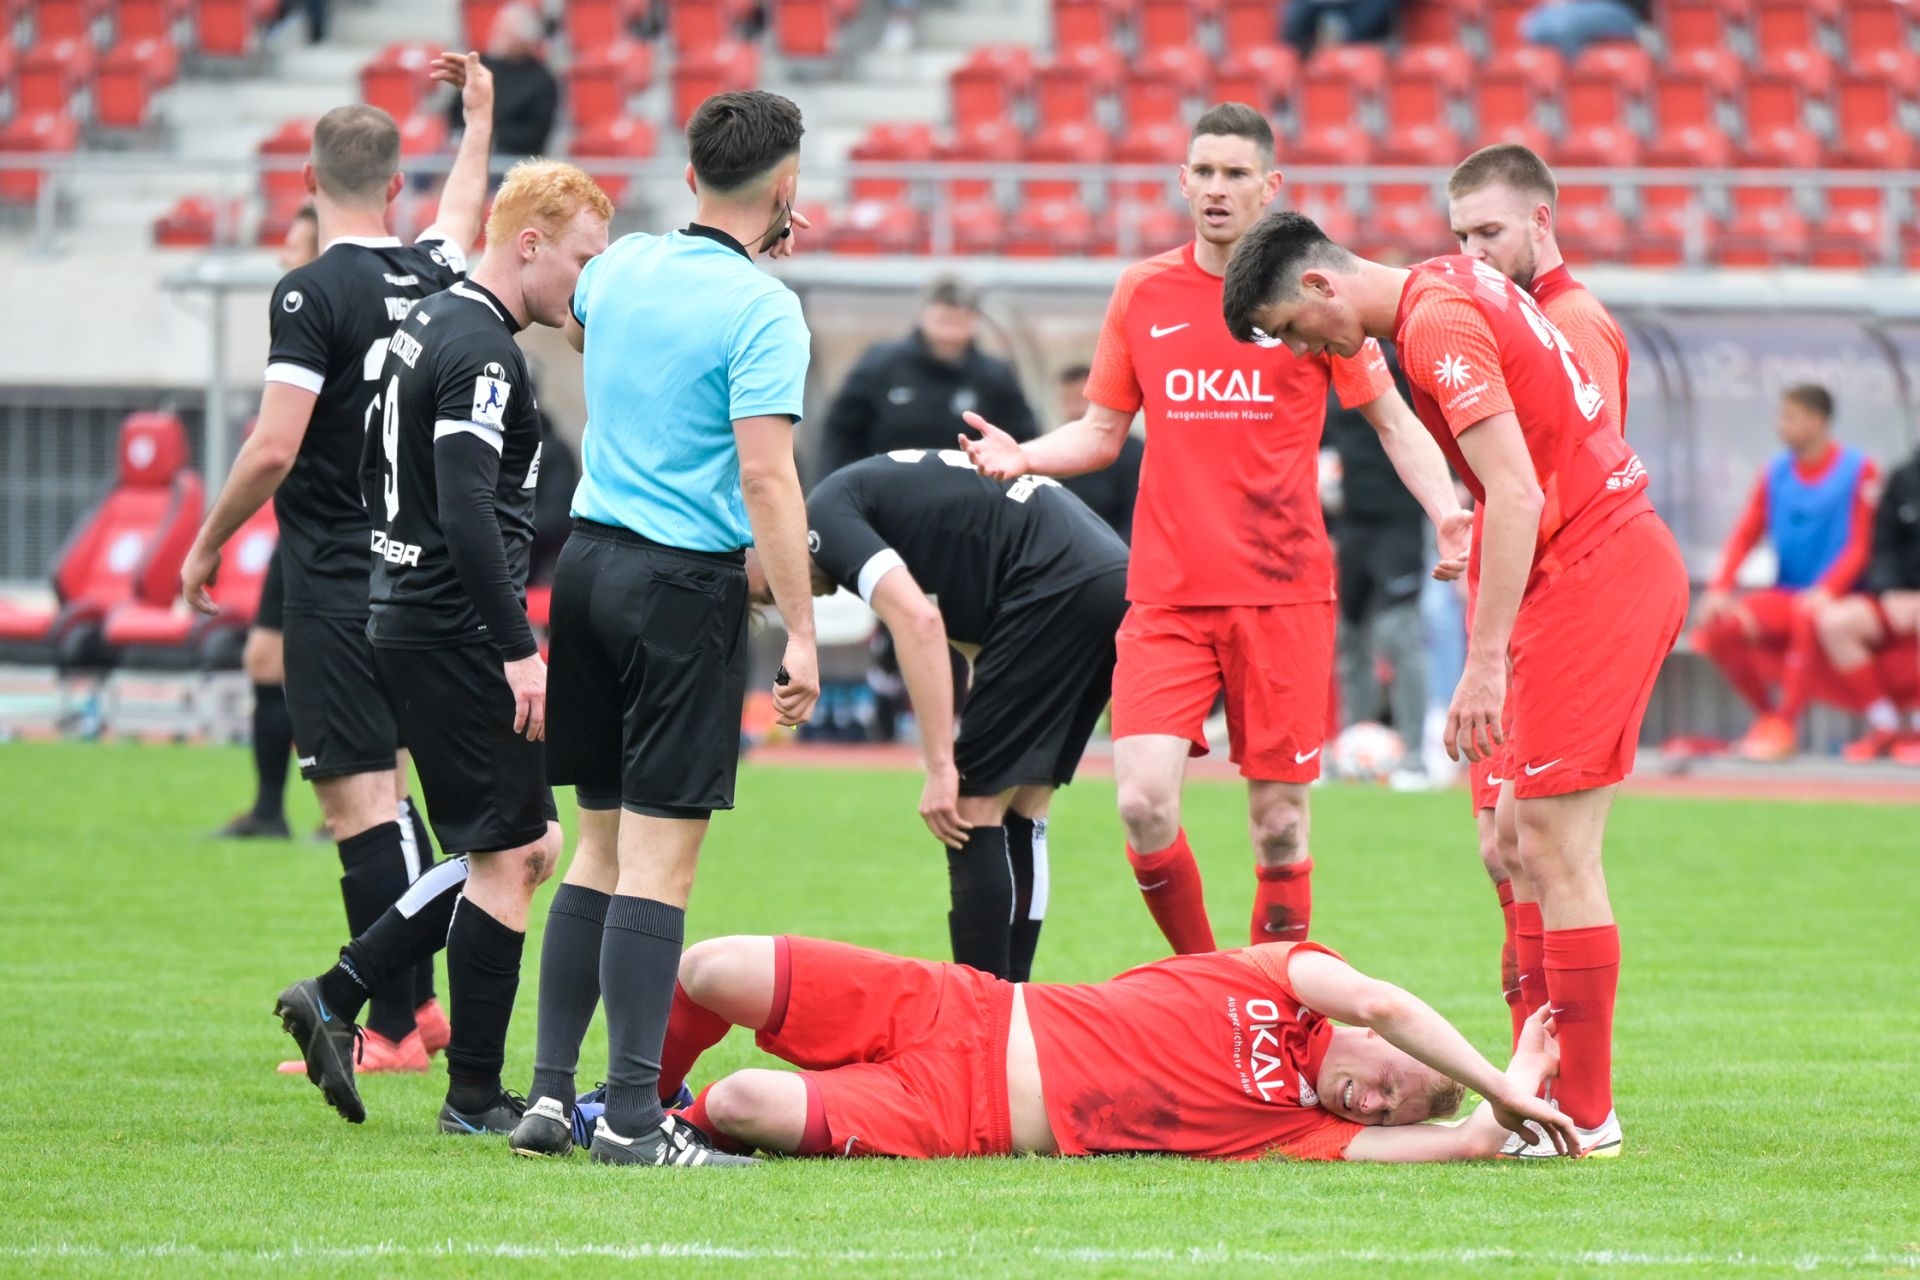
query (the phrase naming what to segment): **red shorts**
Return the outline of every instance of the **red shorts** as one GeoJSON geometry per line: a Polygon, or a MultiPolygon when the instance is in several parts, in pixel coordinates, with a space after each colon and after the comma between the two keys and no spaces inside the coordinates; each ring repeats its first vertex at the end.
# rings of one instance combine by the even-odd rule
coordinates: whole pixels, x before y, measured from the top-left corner
{"type": "Polygon", "coordinates": [[[786,940],[790,966],[787,1011],[778,1032],[763,1030],[755,1037],[761,1049],[803,1069],[819,1092],[835,1155],[921,1158],[1004,1155],[1011,1152],[1011,1126],[1006,1083],[1006,1057],[1014,986],[965,966],[899,957],[840,943],[791,936],[786,940]]]}
{"type": "Polygon", "coordinates": [[[1688,605],[1688,577],[1678,549],[1664,523],[1650,511],[1627,522],[1594,549],[1523,598],[1510,640],[1512,728],[1508,737],[1517,797],[1527,799],[1572,793],[1619,783],[1631,770],[1641,725],[1659,671],[1679,635],[1688,605]]]}
{"type": "Polygon", "coordinates": [[[1134,604],[1116,637],[1117,660],[1113,691],[1112,732],[1114,739],[1151,734],[1186,738],[1195,757],[1209,752],[1203,726],[1217,696],[1224,691],[1231,758],[1249,780],[1305,783],[1319,777],[1332,677],[1336,605],[1331,601],[1284,605],[1195,607],[1134,604]]]}
{"type": "Polygon", "coordinates": [[[1495,809],[1503,782],[1512,777],[1511,737],[1513,730],[1513,700],[1510,692],[1502,707],[1502,732],[1506,741],[1496,747],[1493,753],[1480,761],[1470,763],[1469,776],[1473,807],[1476,812],[1495,809]]]}

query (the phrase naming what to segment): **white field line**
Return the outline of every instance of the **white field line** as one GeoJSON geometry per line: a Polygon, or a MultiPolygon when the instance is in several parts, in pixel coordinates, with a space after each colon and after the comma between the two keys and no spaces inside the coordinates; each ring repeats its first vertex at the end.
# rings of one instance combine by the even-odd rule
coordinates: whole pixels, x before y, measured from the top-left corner
{"type": "Polygon", "coordinates": [[[1920,1272],[1920,1252],[1776,1255],[1744,1253],[1667,1253],[1633,1250],[1535,1251],[1500,1248],[1407,1250],[1379,1248],[1266,1251],[1216,1246],[1181,1249],[1037,1248],[1026,1250],[816,1250],[690,1242],[598,1244],[484,1244],[449,1240],[440,1243],[392,1242],[350,1246],[302,1245],[257,1249],[219,1249],[190,1244],[131,1244],[109,1247],[60,1243],[0,1246],[0,1259],[49,1262],[58,1260],[131,1262],[172,1260],[247,1263],[360,1261],[378,1259],[480,1259],[558,1261],[593,1259],[623,1261],[795,1262],[817,1264],[914,1264],[1019,1260],[1098,1267],[1118,1264],[1283,1266],[1288,1265],[1361,1264],[1404,1266],[1495,1263],[1578,1268],[1672,1268],[1797,1270],[1884,1269],[1920,1272]]]}

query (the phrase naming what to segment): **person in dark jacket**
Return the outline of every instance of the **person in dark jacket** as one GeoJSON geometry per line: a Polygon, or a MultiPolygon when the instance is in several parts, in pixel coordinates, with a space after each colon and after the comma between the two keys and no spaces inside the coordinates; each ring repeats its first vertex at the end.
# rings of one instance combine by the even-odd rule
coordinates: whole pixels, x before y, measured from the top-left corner
{"type": "Polygon", "coordinates": [[[823,476],[860,459],[900,449],[954,449],[965,428],[960,416],[971,409],[998,423],[1018,440],[1031,439],[1037,432],[1034,416],[1010,364],[983,352],[976,345],[979,314],[977,293],[957,276],[943,275],[929,283],[915,329],[904,338],[873,345],[856,363],[828,409],[821,446],[819,474],[823,476]]]}
{"type": "MultiPolygon", "coordinates": [[[[496,17],[482,62],[493,72],[496,96],[493,149],[496,164],[546,154],[559,109],[559,83],[544,59],[545,21],[533,5],[513,2],[502,7],[496,17]]],[[[457,99],[449,107],[449,125],[456,131],[461,127],[460,105],[457,99]]]]}

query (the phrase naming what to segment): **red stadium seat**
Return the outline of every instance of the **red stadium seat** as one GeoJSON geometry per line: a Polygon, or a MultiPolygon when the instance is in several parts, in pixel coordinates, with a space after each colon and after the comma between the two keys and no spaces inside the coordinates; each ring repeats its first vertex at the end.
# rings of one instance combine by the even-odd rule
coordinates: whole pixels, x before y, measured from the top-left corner
{"type": "Polygon", "coordinates": [[[448,149],[449,137],[449,126],[445,115],[433,112],[422,112],[406,118],[400,122],[401,152],[403,160],[437,155],[448,149]]]}
{"type": "Polygon", "coordinates": [[[927,231],[924,217],[911,203],[903,199],[856,199],[841,212],[831,225],[825,242],[832,252],[850,255],[924,254],[927,250],[927,231]]]}
{"type": "MultiPolygon", "coordinates": [[[[1108,160],[1112,143],[1106,133],[1094,125],[1083,122],[1067,122],[1044,128],[1028,140],[1021,157],[1024,163],[1054,165],[1102,164],[1108,160]]],[[[1082,186],[1080,178],[1023,178],[1022,197],[1025,202],[1078,199],[1082,186]]]]}
{"type": "Polygon", "coordinates": [[[588,50],[605,47],[617,40],[636,36],[649,15],[650,0],[568,0],[563,6],[563,27],[569,46],[576,56],[588,50]]]}
{"type": "Polygon", "coordinates": [[[1826,212],[1816,224],[1812,238],[1809,262],[1815,267],[1859,269],[1880,265],[1890,265],[1897,260],[1898,250],[1882,192],[1873,188],[1848,189],[1840,188],[1826,191],[1826,212]]]}
{"type": "MultiPolygon", "coordinates": [[[[499,10],[504,7],[507,0],[460,0],[461,26],[461,48],[468,50],[483,50],[488,47],[499,10]]],[[[579,6],[576,2],[564,6],[570,11],[579,6]]]]}
{"type": "MultiPolygon", "coordinates": [[[[964,164],[1003,166],[1020,159],[1022,139],[1017,129],[1005,120],[976,122],[959,128],[943,150],[943,159],[964,164]]],[[[950,179],[947,184],[947,199],[971,204],[990,198],[994,185],[993,178],[970,177],[950,179]]]]}
{"type": "Polygon", "coordinates": [[[147,668],[211,668],[238,665],[244,632],[257,613],[265,579],[279,537],[272,503],[265,504],[228,541],[219,573],[208,590],[220,612],[210,617],[193,613],[178,598],[177,571],[164,599],[149,599],[142,595],[114,607],[104,620],[101,638],[120,664],[147,668]]]}
{"type": "MultiPolygon", "coordinates": [[[[1832,93],[1835,77],[1833,60],[1819,50],[1802,48],[1776,51],[1765,55],[1760,62],[1760,78],[1780,80],[1793,85],[1801,95],[1802,101],[1824,99],[1832,93]]],[[[1753,123],[1751,109],[1749,107],[1749,123],[1753,123]]]]}
{"type": "Polygon", "coordinates": [[[682,127],[702,102],[715,93],[753,88],[759,82],[759,53],[756,46],[733,41],[723,41],[700,51],[682,50],[671,73],[674,122],[682,127]]]}
{"type": "Polygon", "coordinates": [[[1520,47],[1524,44],[1520,35],[1521,22],[1527,12],[1535,6],[1535,0],[1489,0],[1484,26],[1491,49],[1497,52],[1520,47]]]}
{"type": "Polygon", "coordinates": [[[1454,157],[1464,155],[1468,149],[1454,130],[1445,123],[1442,116],[1425,121],[1399,125],[1392,129],[1376,154],[1376,162],[1385,165],[1423,166],[1432,164],[1437,157],[1454,157]]]}
{"type": "Polygon", "coordinates": [[[1886,80],[1863,76],[1848,76],[1841,81],[1835,98],[1837,133],[1834,145],[1828,152],[1829,162],[1844,167],[1906,169],[1913,147],[1912,139],[1901,126],[1899,92],[1894,84],[1886,80]]]}
{"type": "Polygon", "coordinates": [[[1062,52],[1084,46],[1111,48],[1117,46],[1119,34],[1131,7],[1125,0],[1054,0],[1052,10],[1055,50],[1062,52]]]}
{"type": "Polygon", "coordinates": [[[86,39],[68,36],[42,41],[20,56],[14,78],[14,109],[17,114],[65,112],[79,115],[74,100],[93,76],[95,61],[93,47],[86,39]]]}
{"type": "Polygon", "coordinates": [[[1669,57],[1695,50],[1727,50],[1730,30],[1746,22],[1748,7],[1744,0],[1664,0],[1654,10],[1654,17],[1663,34],[1669,57]]]}
{"type": "Polygon", "coordinates": [[[1820,38],[1821,16],[1817,8],[1805,0],[1758,0],[1753,16],[1751,27],[1757,54],[1762,58],[1774,53],[1795,49],[1809,49],[1817,47],[1820,38]]]}
{"type": "Polygon", "coordinates": [[[1767,168],[1817,168],[1822,158],[1822,148],[1818,136],[1808,127],[1795,123],[1781,123],[1762,128],[1751,128],[1740,156],[1744,163],[1767,168]]]}
{"type": "Polygon", "coordinates": [[[1473,78],[1474,62],[1465,50],[1456,45],[1424,45],[1405,48],[1394,63],[1387,91],[1387,116],[1390,122],[1389,132],[1414,122],[1444,122],[1450,117],[1452,105],[1464,97],[1473,78]]]}
{"type": "Polygon", "coordinates": [[[1523,146],[1544,157],[1552,154],[1553,142],[1543,129],[1524,123],[1514,123],[1481,130],[1477,138],[1477,146],[1482,147],[1497,144],[1515,144],[1523,146]]]}
{"type": "Polygon", "coordinates": [[[952,252],[963,256],[998,255],[1004,251],[1006,235],[1004,216],[996,205],[987,200],[971,200],[954,204],[949,212],[952,252]]]}
{"type": "Polygon", "coordinates": [[[573,61],[567,73],[567,91],[565,96],[569,117],[575,127],[586,126],[626,114],[633,98],[650,86],[653,72],[653,55],[651,46],[643,42],[621,38],[581,53],[573,61]]]}
{"type": "Polygon", "coordinates": [[[1303,125],[1327,125],[1363,121],[1371,104],[1379,98],[1388,76],[1385,51],[1373,45],[1346,45],[1317,50],[1308,62],[1296,102],[1303,125]]]}
{"type": "Polygon", "coordinates": [[[1569,167],[1634,167],[1640,160],[1640,143],[1637,135],[1620,124],[1596,124],[1569,129],[1554,154],[1554,164],[1569,167]]]}
{"type": "Polygon", "coordinates": [[[1805,262],[1812,242],[1806,218],[1793,204],[1793,193],[1785,188],[1735,188],[1731,192],[1733,208],[1725,228],[1715,243],[1713,257],[1720,265],[1757,267],[1805,262]]]}
{"type": "Polygon", "coordinates": [[[34,15],[35,39],[42,43],[57,39],[74,38],[93,44],[95,29],[106,10],[105,0],[38,0],[32,7],[34,15]]]}
{"type": "Polygon", "coordinates": [[[1277,110],[1299,75],[1299,57],[1290,46],[1269,44],[1231,48],[1212,74],[1213,95],[1220,101],[1246,103],[1267,114],[1277,110]]]}
{"type": "Polygon", "coordinates": [[[1302,129],[1293,144],[1290,156],[1286,157],[1292,163],[1305,166],[1361,166],[1371,162],[1375,143],[1368,133],[1350,124],[1332,123],[1302,129]]]}
{"type": "Polygon", "coordinates": [[[1269,0],[1225,0],[1219,17],[1222,48],[1228,53],[1250,47],[1274,45],[1281,40],[1279,6],[1269,0]]]}
{"type": "Polygon", "coordinates": [[[1103,220],[1099,240],[1102,246],[1111,245],[1118,255],[1138,259],[1174,248],[1192,239],[1194,234],[1191,219],[1186,210],[1163,200],[1149,202],[1117,201],[1111,204],[1103,220]]]}
{"type": "Polygon", "coordinates": [[[1911,50],[1915,14],[1910,5],[1903,0],[1848,0],[1841,17],[1849,63],[1857,67],[1862,58],[1877,50],[1911,50]]]}
{"type": "Polygon", "coordinates": [[[1090,122],[1096,118],[1098,104],[1117,90],[1125,70],[1125,62],[1114,49],[1083,45],[1063,52],[1051,62],[1035,69],[1032,90],[1037,124],[1041,127],[1074,122],[1090,122]]]}
{"type": "Polygon", "coordinates": [[[1569,129],[1612,124],[1631,125],[1631,110],[1646,98],[1653,80],[1653,58],[1637,44],[1605,43],[1586,48],[1568,70],[1564,102],[1565,122],[1569,129]]]}
{"type": "Polygon", "coordinates": [[[1495,53],[1475,75],[1473,94],[1476,119],[1482,135],[1513,126],[1534,127],[1544,105],[1556,102],[1567,71],[1563,58],[1555,49],[1525,45],[1495,53]]]}
{"type": "Polygon", "coordinates": [[[1153,50],[1134,62],[1124,79],[1122,93],[1122,114],[1129,130],[1164,121],[1184,121],[1187,117],[1186,101],[1198,96],[1209,86],[1213,62],[1201,50],[1191,47],[1170,46],[1153,50]]]}
{"type": "Polygon", "coordinates": [[[80,522],[57,557],[53,576],[56,610],[34,610],[0,604],[0,652],[14,659],[86,666],[104,664],[106,656],[99,644],[100,623],[111,609],[132,599],[167,600],[178,590],[178,576],[202,514],[204,492],[199,476],[186,468],[187,440],[179,419],[168,413],[135,413],[122,422],[117,481],[99,505],[80,522]]]}
{"type": "Polygon", "coordinates": [[[1140,0],[1135,26],[1139,50],[1144,52],[1159,48],[1180,46],[1193,47],[1198,43],[1198,25],[1213,18],[1218,7],[1217,0],[1140,0]]]}
{"type": "Polygon", "coordinates": [[[1444,202],[1429,191],[1396,199],[1375,198],[1365,218],[1360,221],[1356,251],[1364,256],[1393,261],[1414,261],[1459,251],[1449,231],[1444,202]]]}
{"type": "Polygon", "coordinates": [[[630,175],[594,165],[593,160],[641,160],[655,155],[657,143],[654,127],[644,119],[618,117],[575,131],[571,148],[572,154],[593,177],[616,207],[624,201],[631,181],[630,175]]]}
{"type": "Polygon", "coordinates": [[[149,115],[153,93],[178,78],[179,56],[170,41],[149,38],[123,43],[110,51],[102,61],[94,85],[94,120],[100,127],[131,130],[145,128],[150,122],[149,115]]]}
{"type": "MultiPolygon", "coordinates": [[[[938,157],[939,149],[931,127],[923,123],[882,123],[872,127],[861,141],[850,150],[849,159],[855,162],[886,163],[930,163],[938,157]]],[[[855,177],[851,182],[850,193],[855,201],[882,202],[898,200],[908,195],[909,182],[902,178],[855,177]]]]}
{"type": "Polygon", "coordinates": [[[858,0],[775,0],[772,15],[776,49],[785,57],[807,59],[829,57],[836,51],[840,28],[857,9],[858,0]]]}
{"type": "Polygon", "coordinates": [[[402,42],[389,45],[361,70],[360,81],[363,101],[386,111],[398,121],[414,113],[432,90],[431,62],[439,51],[437,47],[421,42],[402,42]]]}
{"type": "Polygon", "coordinates": [[[1704,169],[1728,167],[1733,161],[1734,148],[1726,133],[1716,125],[1698,124],[1659,130],[1643,154],[1643,163],[1651,167],[1704,169]]]}
{"type": "Polygon", "coordinates": [[[1108,193],[1112,201],[1144,206],[1168,202],[1175,190],[1177,169],[1187,152],[1188,130],[1181,124],[1169,120],[1124,130],[1116,142],[1110,158],[1114,164],[1148,166],[1156,171],[1154,176],[1141,179],[1115,179],[1108,193]]]}
{"type": "Polygon", "coordinates": [[[202,56],[221,58],[246,57],[255,52],[263,27],[278,10],[278,0],[198,0],[194,10],[194,50],[202,56]]]}
{"type": "MultiPolygon", "coordinates": [[[[52,155],[69,154],[77,149],[80,132],[77,121],[67,113],[41,113],[20,114],[0,128],[0,153],[18,153],[35,152],[52,155]]],[[[0,204],[32,204],[39,196],[45,176],[42,170],[13,169],[0,172],[0,204]]]]}
{"type": "Polygon", "coordinates": [[[311,153],[313,125],[310,121],[297,120],[288,122],[259,145],[256,152],[262,160],[272,159],[288,162],[288,167],[261,170],[262,193],[271,201],[288,201],[302,199],[306,194],[300,166],[292,161],[303,160],[311,153]]]}
{"type": "Polygon", "coordinates": [[[1096,251],[1096,223],[1093,215],[1082,202],[1071,197],[1052,197],[1024,202],[1016,211],[1007,229],[1005,254],[1016,257],[1070,257],[1087,255],[1096,251]]]}
{"type": "MultiPolygon", "coordinates": [[[[1627,255],[1627,223],[1609,200],[1568,200],[1569,192],[1563,190],[1556,212],[1555,225],[1556,240],[1569,258],[1582,263],[1610,263],[1622,261],[1627,255]]],[[[1606,194],[1604,187],[1588,189],[1606,194]]]]}
{"type": "Polygon", "coordinates": [[[1920,97],[1920,55],[1905,46],[1885,46],[1856,52],[1849,57],[1847,67],[1849,77],[1871,78],[1889,84],[1901,98],[1910,99],[1920,97]]]}
{"type": "Polygon", "coordinates": [[[1484,7],[1477,3],[1459,3],[1451,5],[1437,0],[1413,0],[1401,9],[1397,17],[1398,34],[1405,45],[1451,44],[1460,41],[1466,28],[1479,26],[1484,16],[1484,7]]]}
{"type": "Polygon", "coordinates": [[[1699,261],[1706,253],[1714,231],[1713,223],[1697,186],[1687,183],[1682,185],[1644,188],[1640,193],[1640,212],[1632,223],[1628,259],[1637,266],[1674,266],[1699,261]]]}
{"type": "Polygon", "coordinates": [[[752,0],[667,0],[669,36],[677,53],[684,55],[703,51],[738,39],[740,25],[754,7],[752,0]]]}
{"type": "Polygon", "coordinates": [[[190,195],[182,197],[153,223],[153,244],[160,248],[185,247],[202,248],[234,243],[245,203],[238,200],[221,200],[207,196],[190,195]]]}
{"type": "Polygon", "coordinates": [[[1025,47],[1014,45],[989,45],[976,48],[965,63],[951,74],[950,83],[955,127],[963,129],[977,123],[1006,121],[1031,88],[1034,76],[1032,55],[1025,47]]]}

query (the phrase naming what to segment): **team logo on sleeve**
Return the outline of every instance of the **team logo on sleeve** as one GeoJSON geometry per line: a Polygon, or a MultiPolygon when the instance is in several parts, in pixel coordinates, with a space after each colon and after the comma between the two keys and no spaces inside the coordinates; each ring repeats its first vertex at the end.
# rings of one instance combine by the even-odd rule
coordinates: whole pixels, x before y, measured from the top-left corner
{"type": "Polygon", "coordinates": [[[810,554],[817,554],[820,548],[821,540],[818,530],[809,530],[808,537],[808,545],[810,554]]]}
{"type": "Polygon", "coordinates": [[[490,362],[485,368],[483,375],[476,378],[471,417],[474,423],[499,429],[504,429],[504,416],[512,385],[505,380],[505,370],[498,362],[490,362]]]}
{"type": "Polygon", "coordinates": [[[304,304],[304,297],[300,290],[294,290],[287,293],[283,299],[282,305],[284,310],[290,314],[298,312],[304,304]]]}
{"type": "Polygon", "coordinates": [[[1452,355],[1445,355],[1435,362],[1434,376],[1442,385],[1452,388],[1463,386],[1471,375],[1470,367],[1463,359],[1452,355]]]}

